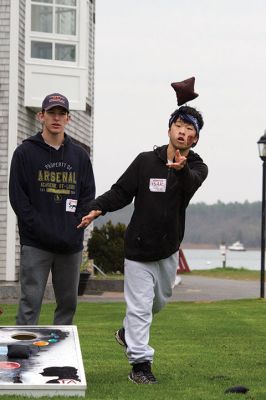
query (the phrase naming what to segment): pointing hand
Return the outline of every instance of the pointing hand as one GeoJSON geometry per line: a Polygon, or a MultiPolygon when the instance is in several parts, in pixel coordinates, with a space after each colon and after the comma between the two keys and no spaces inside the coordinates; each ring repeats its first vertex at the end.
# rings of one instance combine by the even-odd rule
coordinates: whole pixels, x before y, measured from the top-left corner
{"type": "Polygon", "coordinates": [[[176,150],[175,155],[174,162],[172,163],[166,163],[167,167],[172,168],[178,170],[180,170],[185,166],[187,159],[186,157],[181,155],[179,150],[176,150]]]}
{"type": "Polygon", "coordinates": [[[97,217],[102,214],[102,211],[98,210],[92,210],[91,212],[82,218],[81,223],[77,226],[78,230],[80,228],[85,228],[97,217]]]}

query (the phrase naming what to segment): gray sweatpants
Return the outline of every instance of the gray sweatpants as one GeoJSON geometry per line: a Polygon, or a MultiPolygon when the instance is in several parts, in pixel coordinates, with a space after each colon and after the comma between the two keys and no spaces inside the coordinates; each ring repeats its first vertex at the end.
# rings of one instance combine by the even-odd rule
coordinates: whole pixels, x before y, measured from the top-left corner
{"type": "Polygon", "coordinates": [[[54,325],[71,325],[76,310],[77,304],[79,277],[79,271],[82,258],[82,251],[72,254],[57,254],[39,249],[34,247],[23,245],[21,251],[20,279],[21,289],[21,294],[16,322],[17,325],[37,325],[38,321],[45,289],[50,271],[52,274],[52,280],[56,302],[56,307],[54,315],[54,325]]]}
{"type": "Polygon", "coordinates": [[[125,262],[125,282],[124,293],[127,306],[126,313],[123,324],[125,331],[125,339],[127,343],[127,356],[130,364],[140,363],[146,361],[152,362],[154,354],[154,349],[149,344],[150,327],[154,313],[158,313],[165,305],[172,295],[172,289],[174,286],[178,264],[178,252],[165,259],[154,262],[138,262],[126,259],[125,262]]]}

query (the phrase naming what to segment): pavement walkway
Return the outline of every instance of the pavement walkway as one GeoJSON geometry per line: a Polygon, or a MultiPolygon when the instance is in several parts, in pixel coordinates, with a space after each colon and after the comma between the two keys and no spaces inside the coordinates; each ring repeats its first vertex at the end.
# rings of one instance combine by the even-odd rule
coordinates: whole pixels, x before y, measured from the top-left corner
{"type": "MultiPolygon", "coordinates": [[[[245,281],[225,279],[221,279],[186,275],[181,275],[181,283],[176,286],[173,291],[173,295],[171,299],[172,302],[177,301],[195,301],[202,302],[211,301],[228,300],[241,299],[260,298],[260,281],[245,281]]],[[[124,302],[123,292],[104,292],[96,295],[94,294],[79,296],[79,302],[124,302]]]]}

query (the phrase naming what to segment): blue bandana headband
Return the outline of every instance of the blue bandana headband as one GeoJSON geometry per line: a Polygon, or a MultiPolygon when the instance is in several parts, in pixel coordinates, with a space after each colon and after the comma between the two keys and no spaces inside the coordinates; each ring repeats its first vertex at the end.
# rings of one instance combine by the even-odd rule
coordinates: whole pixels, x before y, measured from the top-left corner
{"type": "Polygon", "coordinates": [[[197,118],[196,118],[189,114],[183,113],[182,112],[176,113],[174,112],[171,116],[170,120],[169,121],[169,129],[170,127],[174,121],[174,120],[179,118],[188,123],[192,124],[196,131],[198,137],[199,135],[199,130],[200,132],[199,124],[197,118]]]}
{"type": "Polygon", "coordinates": [[[180,118],[186,122],[187,122],[193,125],[196,131],[197,135],[199,135],[199,131],[200,131],[199,125],[197,119],[189,114],[181,113],[180,112],[179,118],[180,118]]]}

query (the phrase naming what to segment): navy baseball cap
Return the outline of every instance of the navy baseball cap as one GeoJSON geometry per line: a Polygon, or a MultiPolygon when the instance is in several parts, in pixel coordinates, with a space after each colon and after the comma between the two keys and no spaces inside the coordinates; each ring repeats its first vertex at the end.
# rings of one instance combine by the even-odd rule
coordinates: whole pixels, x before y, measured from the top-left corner
{"type": "Polygon", "coordinates": [[[42,103],[42,109],[46,111],[49,110],[54,107],[58,106],[63,107],[68,113],[69,111],[69,102],[67,98],[63,95],[58,93],[52,93],[54,94],[50,94],[45,97],[42,103]]]}

